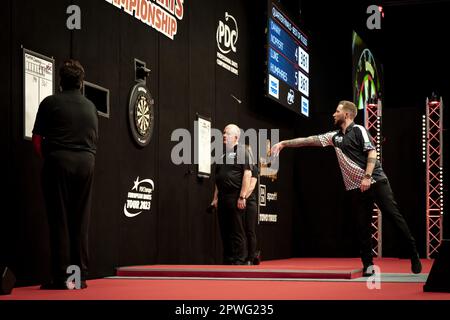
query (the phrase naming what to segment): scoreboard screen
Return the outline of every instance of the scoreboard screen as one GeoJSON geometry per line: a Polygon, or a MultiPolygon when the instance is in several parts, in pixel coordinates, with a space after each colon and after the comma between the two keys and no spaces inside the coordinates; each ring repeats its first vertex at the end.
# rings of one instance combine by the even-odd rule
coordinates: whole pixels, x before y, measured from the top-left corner
{"type": "Polygon", "coordinates": [[[302,32],[282,10],[278,5],[269,0],[268,5],[267,48],[267,64],[266,95],[286,107],[300,114],[309,117],[309,63],[308,40],[307,36],[302,32]]]}

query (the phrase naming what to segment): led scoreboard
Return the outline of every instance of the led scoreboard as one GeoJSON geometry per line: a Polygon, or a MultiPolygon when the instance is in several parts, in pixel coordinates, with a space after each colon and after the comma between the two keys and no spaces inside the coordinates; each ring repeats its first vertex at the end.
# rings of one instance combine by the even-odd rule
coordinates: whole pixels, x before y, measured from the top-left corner
{"type": "Polygon", "coordinates": [[[309,65],[308,38],[276,4],[269,0],[268,2],[267,63],[267,96],[294,111],[309,117],[309,65]]]}

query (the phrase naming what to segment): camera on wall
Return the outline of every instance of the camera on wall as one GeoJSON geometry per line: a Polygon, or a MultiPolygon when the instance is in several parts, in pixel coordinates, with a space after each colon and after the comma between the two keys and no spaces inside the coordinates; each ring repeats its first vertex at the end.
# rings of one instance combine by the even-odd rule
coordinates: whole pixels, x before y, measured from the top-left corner
{"type": "Polygon", "coordinates": [[[149,69],[144,66],[141,66],[136,69],[136,78],[139,80],[145,81],[146,79],[150,74],[151,70],[149,69]]]}
{"type": "Polygon", "coordinates": [[[151,71],[150,69],[146,67],[146,63],[137,59],[135,59],[135,81],[137,82],[141,82],[146,83],[146,78],[149,77],[151,71]]]}

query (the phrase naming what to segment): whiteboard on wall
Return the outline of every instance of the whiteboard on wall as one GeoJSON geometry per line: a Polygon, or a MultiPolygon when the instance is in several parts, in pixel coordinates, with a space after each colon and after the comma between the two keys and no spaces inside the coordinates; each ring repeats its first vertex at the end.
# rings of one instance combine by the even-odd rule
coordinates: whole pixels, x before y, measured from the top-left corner
{"type": "Polygon", "coordinates": [[[55,77],[54,70],[55,60],[24,48],[23,51],[23,62],[24,110],[24,139],[31,139],[32,135],[32,131],[39,105],[43,99],[50,95],[54,94],[54,82],[55,77]]]}
{"type": "Polygon", "coordinates": [[[211,120],[205,117],[198,115],[198,130],[197,134],[198,158],[198,177],[209,178],[211,174],[211,120]]]}

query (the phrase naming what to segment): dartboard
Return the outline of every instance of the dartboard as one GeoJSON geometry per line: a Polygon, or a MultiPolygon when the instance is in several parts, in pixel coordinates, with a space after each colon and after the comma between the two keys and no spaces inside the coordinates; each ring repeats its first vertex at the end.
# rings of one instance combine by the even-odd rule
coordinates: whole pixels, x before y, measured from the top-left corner
{"type": "Polygon", "coordinates": [[[129,123],[132,135],[136,143],[141,147],[145,146],[150,142],[153,131],[154,123],[154,101],[149,91],[143,83],[138,83],[132,88],[130,96],[128,112],[129,116],[129,123]]]}

